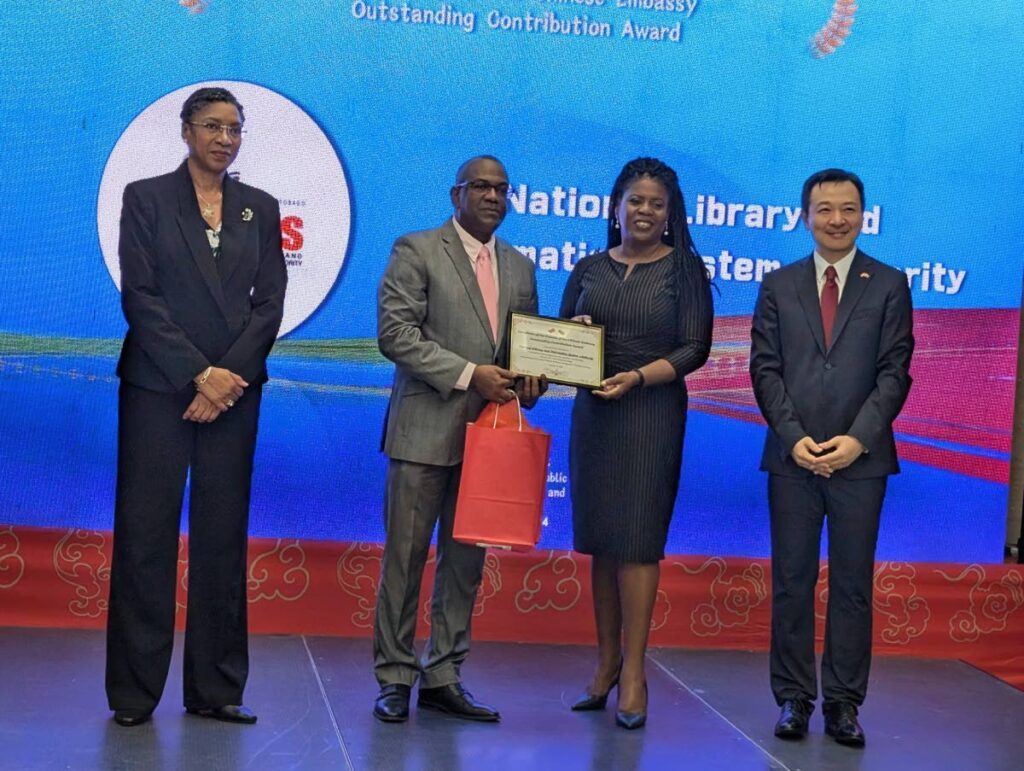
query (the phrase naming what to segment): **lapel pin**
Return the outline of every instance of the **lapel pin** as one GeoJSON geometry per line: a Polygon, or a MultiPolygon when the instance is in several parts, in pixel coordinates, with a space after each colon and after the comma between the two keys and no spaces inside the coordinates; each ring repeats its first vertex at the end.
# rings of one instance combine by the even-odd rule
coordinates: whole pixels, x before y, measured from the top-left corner
{"type": "Polygon", "coordinates": [[[870,278],[870,273],[866,272],[861,272],[859,277],[863,279],[870,278]]]}
{"type": "MultiPolygon", "coordinates": [[[[253,212],[249,207],[243,209],[241,213],[241,217],[242,221],[247,222],[251,221],[253,217],[253,212]]],[[[865,273],[861,276],[866,275],[865,273]]]]}

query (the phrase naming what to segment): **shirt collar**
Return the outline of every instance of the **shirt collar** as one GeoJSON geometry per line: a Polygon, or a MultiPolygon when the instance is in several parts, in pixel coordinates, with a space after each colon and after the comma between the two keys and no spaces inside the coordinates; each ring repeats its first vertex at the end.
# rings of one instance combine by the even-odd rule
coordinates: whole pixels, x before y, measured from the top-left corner
{"type": "MultiPolygon", "coordinates": [[[[835,269],[837,274],[837,282],[840,286],[844,286],[854,257],[857,251],[856,245],[848,254],[836,262],[831,264],[835,269]]],[[[815,250],[813,257],[815,266],[816,276],[819,285],[824,282],[824,275],[829,263],[815,250]]]]}
{"type": "Polygon", "coordinates": [[[453,217],[452,222],[461,241],[473,265],[475,265],[478,253],[483,245],[487,247],[493,259],[495,255],[496,237],[492,234],[489,240],[486,244],[482,243],[469,233],[459,224],[457,220],[453,217]]]}

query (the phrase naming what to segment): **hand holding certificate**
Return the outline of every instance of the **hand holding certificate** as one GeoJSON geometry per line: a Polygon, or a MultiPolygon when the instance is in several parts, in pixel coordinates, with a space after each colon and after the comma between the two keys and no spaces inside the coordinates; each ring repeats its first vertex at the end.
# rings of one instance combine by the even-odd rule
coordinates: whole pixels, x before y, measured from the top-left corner
{"type": "Polygon", "coordinates": [[[604,363],[604,330],[603,326],[529,314],[512,312],[509,328],[509,369],[521,375],[537,376],[546,375],[549,381],[583,388],[596,389],[602,386],[604,363]]]}

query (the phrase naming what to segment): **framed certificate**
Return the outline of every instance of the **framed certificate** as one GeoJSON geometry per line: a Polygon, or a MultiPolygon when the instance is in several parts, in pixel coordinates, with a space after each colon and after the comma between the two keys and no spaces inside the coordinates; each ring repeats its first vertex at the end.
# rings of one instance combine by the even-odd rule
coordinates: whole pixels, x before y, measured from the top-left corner
{"type": "Polygon", "coordinates": [[[535,376],[546,375],[550,382],[590,389],[599,388],[604,372],[604,326],[517,312],[512,312],[510,320],[508,338],[509,363],[508,368],[518,374],[535,376]]]}

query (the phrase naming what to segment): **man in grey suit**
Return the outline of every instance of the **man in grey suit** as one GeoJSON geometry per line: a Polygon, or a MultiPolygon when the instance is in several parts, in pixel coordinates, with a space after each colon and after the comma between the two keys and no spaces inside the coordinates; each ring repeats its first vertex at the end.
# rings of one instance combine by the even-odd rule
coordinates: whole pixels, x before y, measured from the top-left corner
{"type": "Polygon", "coordinates": [[[468,719],[491,722],[499,720],[498,711],[477,701],[461,684],[460,670],[469,650],[471,616],[482,573],[485,550],[452,540],[454,512],[460,476],[466,424],[476,419],[487,401],[504,403],[517,391],[525,406],[531,406],[547,387],[545,378],[519,378],[499,365],[505,358],[505,328],[510,311],[536,312],[538,304],[533,263],[493,234],[506,215],[508,179],[500,160],[483,155],[462,163],[450,192],[455,216],[438,228],[406,235],[396,241],[378,292],[378,341],[381,352],[395,364],[395,377],[385,422],[383,449],[389,458],[385,498],[386,538],[377,600],[374,639],[375,674],[381,688],[374,706],[374,716],[387,723],[407,720],[411,687],[420,679],[418,706],[468,719]],[[414,651],[418,598],[432,534],[438,521],[437,560],[431,607],[431,634],[419,662],[414,651]]]}
{"type": "Polygon", "coordinates": [[[914,345],[910,291],[905,273],[873,259],[855,247],[863,222],[863,183],[854,173],[828,168],[807,178],[802,193],[803,218],[816,243],[813,255],[768,275],[762,285],[753,319],[750,371],[756,399],[769,427],[760,468],[768,472],[772,562],[771,687],[781,710],[774,735],[788,739],[804,738],[817,694],[814,649],[814,604],[823,521],[828,526],[829,590],[821,680],[826,733],[845,746],[864,746],[866,736],[856,717],[866,695],[871,656],[873,567],[882,506],[889,475],[899,472],[893,426],[911,388],[910,364],[914,345]]]}

